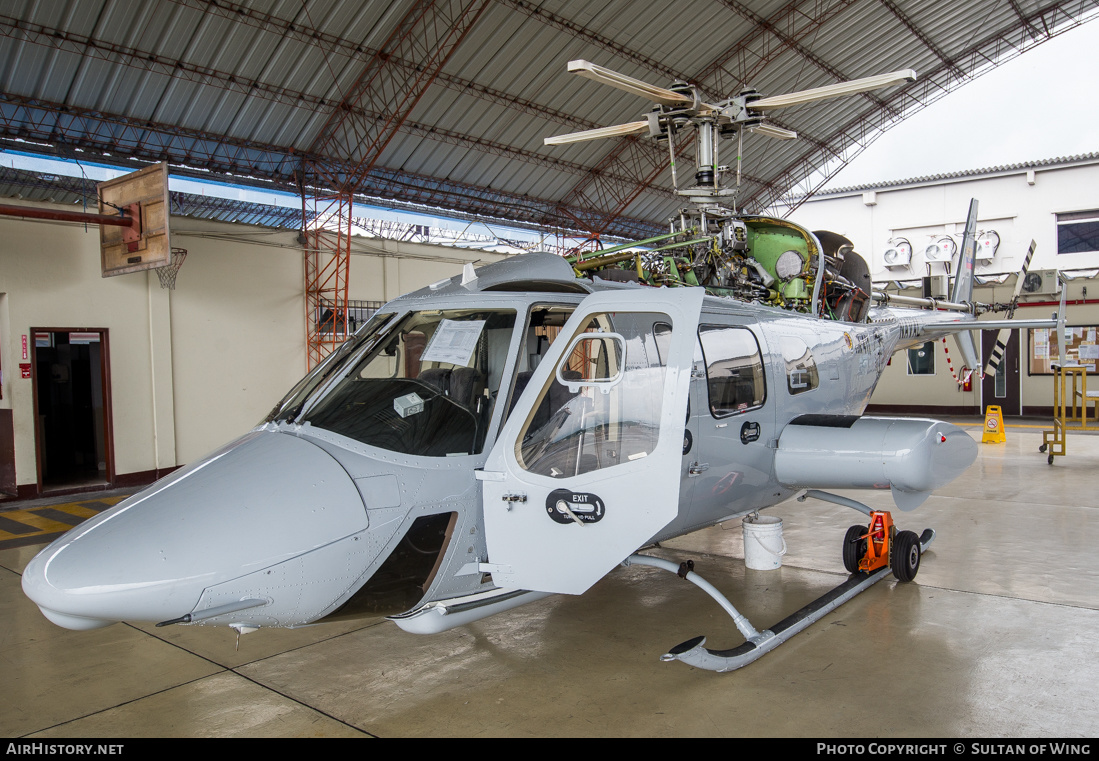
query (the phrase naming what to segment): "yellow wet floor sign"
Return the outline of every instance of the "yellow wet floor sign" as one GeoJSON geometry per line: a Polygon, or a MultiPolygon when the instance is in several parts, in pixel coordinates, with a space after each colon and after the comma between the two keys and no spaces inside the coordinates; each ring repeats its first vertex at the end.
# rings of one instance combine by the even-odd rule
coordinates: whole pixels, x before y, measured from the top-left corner
{"type": "Polygon", "coordinates": [[[984,431],[982,439],[982,443],[998,443],[1006,441],[1006,437],[1001,409],[999,406],[989,405],[986,409],[984,431]]]}

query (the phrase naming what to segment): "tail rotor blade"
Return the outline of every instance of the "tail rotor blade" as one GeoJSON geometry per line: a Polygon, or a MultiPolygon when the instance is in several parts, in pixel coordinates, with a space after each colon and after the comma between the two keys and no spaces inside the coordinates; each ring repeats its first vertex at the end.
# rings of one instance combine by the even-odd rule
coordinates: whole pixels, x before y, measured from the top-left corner
{"type": "MultiPolygon", "coordinates": [[[[1010,338],[1011,329],[1002,329],[999,333],[985,370],[985,376],[995,377],[997,370],[1006,350],[1006,345],[1010,338]]],[[[1032,240],[1024,260],[1022,267],[1018,276],[1007,318],[1012,319],[1024,282],[1036,249],[1036,242],[1032,240]]]]}
{"type": "Polygon", "coordinates": [[[995,344],[984,372],[984,376],[995,377],[1006,350],[1006,345],[1010,338],[1011,329],[1006,328],[999,331],[995,344]]]}
{"type": "Polygon", "coordinates": [[[1025,258],[1016,283],[1011,306],[1008,317],[1012,316],[1022,290],[1036,247],[1036,242],[1032,240],[1025,258]]]}

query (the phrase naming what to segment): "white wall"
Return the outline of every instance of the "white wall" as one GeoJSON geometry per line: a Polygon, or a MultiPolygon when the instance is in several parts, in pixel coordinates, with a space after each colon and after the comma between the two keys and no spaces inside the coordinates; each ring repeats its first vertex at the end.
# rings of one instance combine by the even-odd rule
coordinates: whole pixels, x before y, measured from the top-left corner
{"type": "Polygon", "coordinates": [[[155,468],[153,410],[154,386],[151,362],[150,312],[153,308],[146,273],[106,279],[100,278],[99,229],[91,225],[86,233],[83,226],[29,221],[0,217],[0,292],[6,292],[8,333],[0,337],[4,347],[4,397],[14,411],[17,484],[34,483],[37,479],[35,454],[32,380],[19,378],[22,335],[33,343],[31,328],[108,328],[109,333],[115,432],[114,449],[116,471],[124,473],[155,468]]]}
{"type": "MultiPolygon", "coordinates": [[[[1071,269],[1099,267],[1099,258],[1094,254],[1057,254],[1056,214],[1099,209],[1099,160],[1092,160],[1028,169],[1007,170],[989,175],[899,185],[892,187],[865,187],[816,196],[791,213],[790,219],[812,230],[827,229],[847,236],[870,265],[874,281],[920,278],[927,273],[923,251],[933,234],[952,233],[960,240],[971,198],[978,199],[978,230],[996,229],[1002,240],[994,262],[977,267],[978,274],[1017,272],[1021,267],[1031,239],[1038,243],[1032,269],[1071,269]],[[889,270],[881,259],[888,240],[895,235],[905,235],[913,244],[913,258],[910,270],[889,270]]],[[[944,273],[942,265],[935,264],[933,274],[944,273]]]]}
{"type": "MultiPolygon", "coordinates": [[[[1031,240],[1038,244],[1030,270],[1099,268],[1099,253],[1057,255],[1056,214],[1099,209],[1099,160],[1089,159],[1047,166],[1006,170],[985,175],[843,190],[813,198],[792,212],[790,219],[812,230],[826,229],[846,235],[869,263],[874,281],[913,280],[927,274],[923,252],[932,234],[952,233],[960,243],[971,198],[978,199],[978,230],[996,229],[1002,241],[993,263],[978,266],[977,275],[1019,272],[1031,240]],[[885,268],[882,257],[888,238],[902,234],[913,243],[913,264],[907,271],[885,268]]],[[[973,392],[962,392],[948,370],[942,341],[936,342],[936,375],[932,376],[908,376],[903,352],[894,356],[871,399],[872,404],[924,407],[980,407],[979,382],[973,392]]],[[[1099,324],[1099,305],[1078,303],[1085,299],[1099,298],[1099,280],[1080,279],[1068,283],[1068,324],[1099,324]]],[[[1051,376],[1028,376],[1026,360],[1027,344],[1025,331],[1022,336],[1020,377],[1023,407],[1052,407],[1053,381],[1051,376]]],[[[1010,302],[1016,279],[1010,276],[1002,286],[977,287],[976,300],[986,303],[1010,302]]],[[[1016,317],[1049,317],[1050,307],[1026,308],[1024,299],[1016,317]]],[[[957,372],[962,362],[952,338],[946,344],[957,372]]],[[[932,274],[945,274],[942,264],[933,264],[932,274]]],[[[1029,301],[1054,301],[1054,296],[1039,296],[1029,301]]],[[[905,295],[921,295],[919,291],[905,290],[905,295]]]]}
{"type": "MultiPolygon", "coordinates": [[[[172,245],[189,251],[173,290],[161,289],[156,272],[101,278],[98,227],[0,217],[0,367],[4,368],[1,407],[13,409],[16,445],[16,480],[20,486],[37,483],[32,380],[19,378],[21,336],[33,342],[32,328],[100,328],[109,330],[114,466],[115,474],[148,474],[192,461],[252,428],[305,372],[304,266],[297,233],[172,217],[172,245]]],[[[459,272],[465,261],[489,262],[502,257],[484,252],[368,239],[354,239],[348,295],[351,299],[385,301],[459,272]]]]}

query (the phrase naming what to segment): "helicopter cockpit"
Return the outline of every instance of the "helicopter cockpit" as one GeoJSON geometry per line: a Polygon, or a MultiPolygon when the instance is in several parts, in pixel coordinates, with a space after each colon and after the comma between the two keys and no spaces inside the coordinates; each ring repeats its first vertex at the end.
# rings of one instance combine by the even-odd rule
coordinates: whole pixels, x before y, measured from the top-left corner
{"type": "Polygon", "coordinates": [[[475,454],[481,452],[501,382],[515,322],[515,310],[453,309],[417,311],[404,315],[375,342],[363,337],[368,346],[343,363],[348,368],[330,390],[303,414],[300,421],[391,452],[434,457],[475,454]]]}

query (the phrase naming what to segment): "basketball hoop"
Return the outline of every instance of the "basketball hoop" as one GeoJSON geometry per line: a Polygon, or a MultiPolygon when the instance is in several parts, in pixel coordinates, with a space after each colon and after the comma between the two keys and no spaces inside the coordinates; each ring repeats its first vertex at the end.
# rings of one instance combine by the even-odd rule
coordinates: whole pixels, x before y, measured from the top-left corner
{"type": "Polygon", "coordinates": [[[171,250],[171,263],[165,266],[156,269],[160,282],[162,288],[175,289],[176,276],[187,255],[187,250],[173,247],[171,250]]]}

